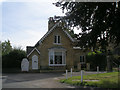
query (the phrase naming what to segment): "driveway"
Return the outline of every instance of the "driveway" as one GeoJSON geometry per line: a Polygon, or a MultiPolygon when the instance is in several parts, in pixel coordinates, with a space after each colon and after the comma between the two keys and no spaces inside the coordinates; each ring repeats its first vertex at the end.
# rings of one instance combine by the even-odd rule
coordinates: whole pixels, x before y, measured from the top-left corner
{"type": "MultiPolygon", "coordinates": [[[[14,74],[3,74],[2,79],[2,87],[5,88],[75,88],[75,86],[71,86],[67,84],[63,83],[61,83],[57,80],[64,78],[65,78],[65,73],[20,73],[16,74],[16,73],[14,74]]],[[[85,72],[85,75],[90,74],[94,74],[97,72],[85,72]]],[[[80,72],[74,72],[73,75],[76,76],[80,75],[80,72]]],[[[70,76],[70,71],[68,74],[69,78],[70,76]]]]}
{"type": "Polygon", "coordinates": [[[20,73],[18,74],[3,74],[3,77],[2,82],[3,88],[74,88],[76,87],[65,84],[61,83],[58,81],[60,78],[64,78],[64,74],[62,73],[20,73]]]}

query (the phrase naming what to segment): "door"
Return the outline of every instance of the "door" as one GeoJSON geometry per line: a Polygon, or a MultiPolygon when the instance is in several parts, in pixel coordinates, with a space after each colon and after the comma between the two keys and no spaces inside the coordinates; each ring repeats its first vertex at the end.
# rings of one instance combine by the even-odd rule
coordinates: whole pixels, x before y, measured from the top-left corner
{"type": "Polygon", "coordinates": [[[37,55],[33,55],[32,58],[32,69],[36,69],[34,70],[38,69],[38,56],[37,55]]]}
{"type": "Polygon", "coordinates": [[[29,71],[29,60],[28,62],[27,58],[24,58],[21,63],[21,70],[24,71],[29,71]]]}

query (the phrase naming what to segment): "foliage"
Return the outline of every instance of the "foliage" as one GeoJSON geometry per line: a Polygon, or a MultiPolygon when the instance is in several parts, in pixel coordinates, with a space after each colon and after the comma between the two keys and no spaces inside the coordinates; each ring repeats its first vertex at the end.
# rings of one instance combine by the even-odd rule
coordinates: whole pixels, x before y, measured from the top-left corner
{"type": "Polygon", "coordinates": [[[2,42],[2,55],[10,54],[9,53],[11,50],[12,52],[12,47],[9,39],[8,41],[2,42]]]}
{"type": "Polygon", "coordinates": [[[80,28],[82,29],[82,33],[79,33],[77,37],[80,40],[79,45],[82,47],[93,47],[94,50],[95,46],[96,48],[98,43],[98,46],[101,46],[101,48],[106,50],[106,46],[108,46],[110,42],[111,43],[115,43],[116,45],[120,43],[120,24],[120,2],[86,2],[65,2],[65,0],[57,0],[59,1],[53,4],[57,6],[57,7],[61,7],[63,11],[66,10],[66,15],[62,18],[60,18],[60,20],[66,22],[66,25],[69,27],[77,27],[78,29],[80,28]]]}
{"type": "Polygon", "coordinates": [[[22,59],[26,57],[26,52],[19,47],[13,48],[12,47],[9,40],[8,41],[2,42],[2,67],[5,68],[20,68],[22,59]]]}
{"type": "Polygon", "coordinates": [[[83,76],[83,83],[81,83],[81,76],[74,76],[71,78],[65,79],[61,79],[60,82],[62,83],[66,83],[79,86],[91,86],[95,87],[108,88],[118,88],[118,72],[112,72],[110,73],[102,73],[98,74],[86,75],[83,76]],[[91,80],[99,80],[97,81],[90,81],[91,80]],[[89,81],[85,81],[85,80],[89,80],[89,81]]]}
{"type": "Polygon", "coordinates": [[[22,59],[26,57],[26,54],[24,50],[18,49],[13,49],[9,54],[3,55],[2,60],[2,67],[5,68],[20,68],[22,59]]]}
{"type": "Polygon", "coordinates": [[[0,40],[0,58],[2,55],[2,44],[0,40]]]}
{"type": "Polygon", "coordinates": [[[98,65],[100,70],[105,70],[106,68],[106,62],[107,64],[106,59],[106,55],[100,51],[96,51],[94,52],[89,52],[86,57],[87,63],[90,63],[90,66],[91,70],[96,70],[96,69],[98,65]]]}

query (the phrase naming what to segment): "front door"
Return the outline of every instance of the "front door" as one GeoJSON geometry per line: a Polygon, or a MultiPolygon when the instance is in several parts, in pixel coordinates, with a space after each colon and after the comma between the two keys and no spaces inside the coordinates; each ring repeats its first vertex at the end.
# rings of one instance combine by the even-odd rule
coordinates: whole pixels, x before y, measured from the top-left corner
{"type": "Polygon", "coordinates": [[[32,58],[32,69],[34,69],[34,70],[38,69],[38,56],[37,55],[33,55],[32,58]]]}

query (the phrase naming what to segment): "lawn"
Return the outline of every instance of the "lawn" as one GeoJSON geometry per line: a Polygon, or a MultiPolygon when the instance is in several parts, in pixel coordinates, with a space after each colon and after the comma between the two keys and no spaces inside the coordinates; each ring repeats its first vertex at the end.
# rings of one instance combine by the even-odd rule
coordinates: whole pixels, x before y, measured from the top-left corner
{"type": "Polygon", "coordinates": [[[98,74],[86,75],[83,76],[83,81],[81,84],[81,76],[73,76],[72,78],[64,79],[60,80],[61,83],[66,83],[79,86],[90,86],[94,87],[107,88],[118,88],[118,72],[113,72],[109,73],[102,73],[98,74]]]}

